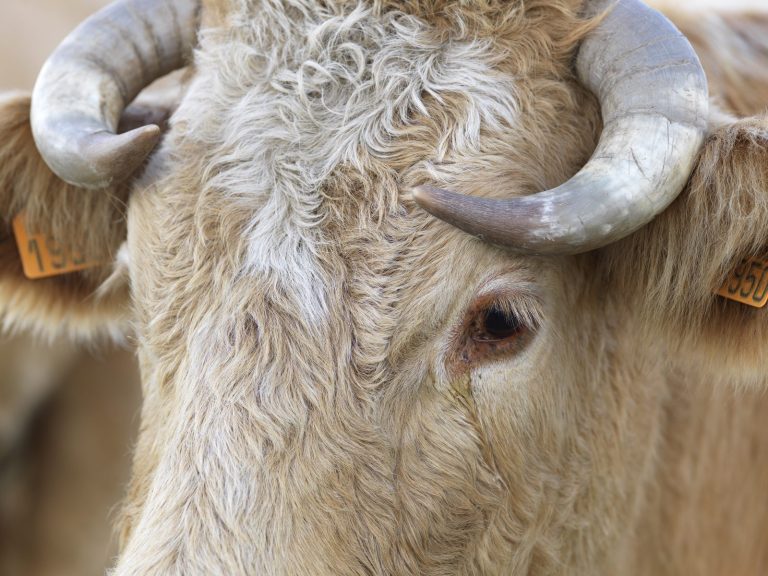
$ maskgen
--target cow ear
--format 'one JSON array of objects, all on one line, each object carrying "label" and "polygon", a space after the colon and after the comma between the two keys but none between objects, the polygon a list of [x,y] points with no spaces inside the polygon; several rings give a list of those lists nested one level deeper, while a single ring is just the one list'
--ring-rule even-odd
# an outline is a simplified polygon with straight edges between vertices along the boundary
[{"label": "cow ear", "polygon": [[[745,382],[765,381],[765,366],[768,356],[764,343],[768,337],[768,307],[760,309],[727,299],[718,294],[730,275],[748,258],[768,259],[768,116],[737,119],[722,115],[711,132],[700,154],[696,168],[681,196],[661,215],[645,228],[602,251],[615,293],[641,314],[647,326],[656,339],[663,338],[674,351],[670,356],[679,360],[689,359],[708,374]],[[764,287],[768,268],[755,269],[759,280],[753,288]]]},{"label": "cow ear", "polygon": [[[120,338],[126,325],[128,302],[127,280],[115,266],[118,252],[126,237],[125,210],[128,188],[124,186],[94,191],[77,188],[62,181],[49,170],[38,152],[33,139],[29,120],[30,98],[27,94],[0,94],[0,329],[31,332],[50,338],[64,336],[85,340],[107,336]],[[24,250],[31,266],[41,268],[37,272],[56,274],[45,278],[31,280],[23,267],[20,249]],[[91,268],[62,274],[57,272],[78,267],[82,262],[95,263]],[[38,258],[42,249],[54,255],[45,262]],[[19,225],[25,229],[27,237],[22,237]]]}]

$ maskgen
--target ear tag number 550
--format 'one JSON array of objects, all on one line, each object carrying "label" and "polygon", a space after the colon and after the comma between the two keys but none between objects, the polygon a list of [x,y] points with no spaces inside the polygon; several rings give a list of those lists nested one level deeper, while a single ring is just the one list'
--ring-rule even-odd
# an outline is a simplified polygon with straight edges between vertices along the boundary
[{"label": "ear tag number 550", "polygon": [[763,308],[768,302],[768,260],[759,258],[751,258],[743,261],[728,277],[722,287],[718,290],[717,294],[731,300],[739,302],[757,308]]}]

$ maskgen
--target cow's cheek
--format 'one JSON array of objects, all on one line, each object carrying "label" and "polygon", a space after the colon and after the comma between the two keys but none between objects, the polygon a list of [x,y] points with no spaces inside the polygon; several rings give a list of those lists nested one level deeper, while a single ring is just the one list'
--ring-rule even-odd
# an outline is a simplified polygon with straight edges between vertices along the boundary
[{"label": "cow's cheek", "polygon": [[[662,418],[658,369],[652,354],[622,348],[622,343],[633,341],[624,331],[632,329],[629,316],[621,322],[602,304],[599,310],[592,307],[589,289],[582,287],[576,301],[555,289],[547,297],[546,318],[535,339],[521,355],[487,363],[471,369],[469,386],[478,424],[487,445],[487,453],[506,488],[506,500],[494,517],[487,534],[506,534],[522,543],[519,548],[501,551],[489,542],[485,553],[494,558],[487,566],[508,561],[541,563],[565,553],[572,557],[576,566],[592,562],[575,543],[587,541],[606,551],[621,545],[621,537],[636,520],[638,504],[647,486],[643,479],[651,477]],[[538,540],[541,549],[527,551],[522,542]],[[532,558],[519,558],[519,554],[531,554]]]},{"label": "cow's cheek", "polygon": [[151,187],[134,191],[131,198],[128,214],[127,262],[130,272],[136,345],[141,374],[142,402],[140,432],[134,453],[131,480],[118,524],[121,547],[125,547],[140,519],[157,466],[162,457],[162,449],[166,448],[167,423],[172,421],[168,413],[174,405],[171,398],[173,391],[168,385],[171,380],[172,367],[163,362],[158,331],[150,329],[151,320],[163,305],[162,296],[166,291],[162,270],[168,255],[167,247],[170,242],[167,232],[167,216],[170,212],[161,192]]}]

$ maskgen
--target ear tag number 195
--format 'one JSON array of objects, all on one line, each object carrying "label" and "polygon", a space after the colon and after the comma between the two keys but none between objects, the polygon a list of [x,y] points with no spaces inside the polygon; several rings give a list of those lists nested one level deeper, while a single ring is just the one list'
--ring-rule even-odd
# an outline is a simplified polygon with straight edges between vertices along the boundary
[{"label": "ear tag number 195", "polygon": [[743,261],[729,276],[722,287],[718,290],[717,294],[731,300],[757,308],[763,308],[768,302],[768,259],[756,258],[751,258]]},{"label": "ear tag number 195", "polygon": [[66,249],[60,246],[44,234],[29,234],[25,224],[23,212],[13,220],[13,228],[25,276],[33,280],[62,275],[87,269],[97,266],[99,263],[86,260],[84,256],[77,250]]}]

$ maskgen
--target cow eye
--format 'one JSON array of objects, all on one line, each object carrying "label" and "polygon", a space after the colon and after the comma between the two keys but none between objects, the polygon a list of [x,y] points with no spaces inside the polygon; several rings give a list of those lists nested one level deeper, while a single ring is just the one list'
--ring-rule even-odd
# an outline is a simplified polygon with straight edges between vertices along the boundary
[{"label": "cow eye", "polygon": [[484,297],[472,304],[467,311],[463,321],[454,334],[452,352],[447,358],[454,369],[461,370],[470,365],[492,360],[522,351],[532,339],[537,330],[539,321],[535,305],[528,304],[526,298],[500,302],[497,298]]},{"label": "cow eye", "polygon": [[497,306],[493,306],[484,312],[484,318],[476,325],[475,332],[471,335],[473,339],[479,342],[499,342],[518,335],[524,328],[522,321],[513,313],[503,310]]}]

